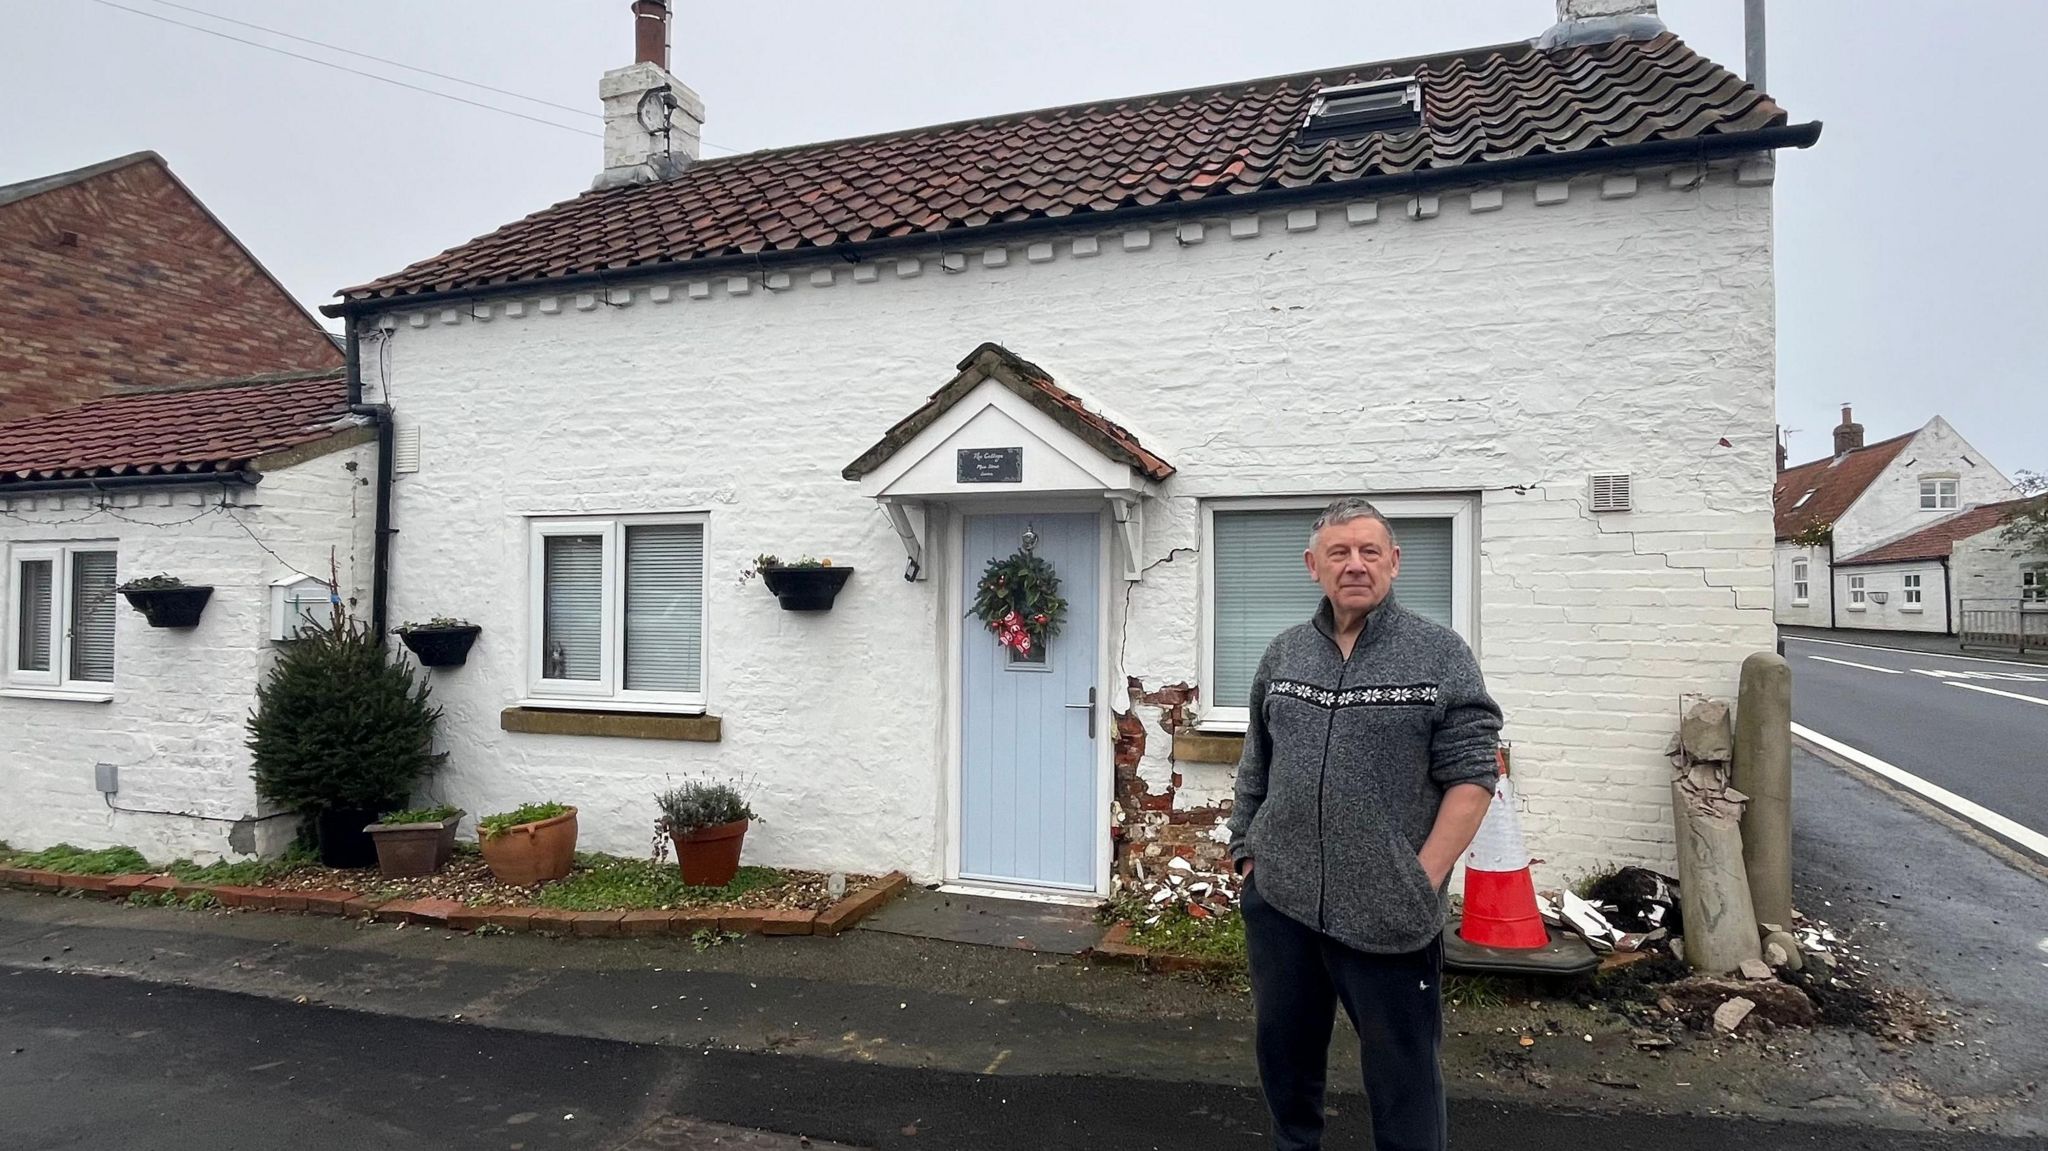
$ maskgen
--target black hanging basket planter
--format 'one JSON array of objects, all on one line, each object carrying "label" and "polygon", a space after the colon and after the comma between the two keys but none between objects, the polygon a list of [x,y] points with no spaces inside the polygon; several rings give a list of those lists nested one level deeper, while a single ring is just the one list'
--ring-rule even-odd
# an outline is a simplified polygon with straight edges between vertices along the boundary
[{"label": "black hanging basket planter", "polygon": [[214,589],[210,586],[181,586],[177,587],[118,589],[134,609],[144,615],[150,626],[160,628],[189,628],[197,625]]},{"label": "black hanging basket planter", "polygon": [[854,572],[854,568],[835,566],[772,566],[759,569],[764,584],[777,598],[784,611],[830,611],[837,595]]},{"label": "black hanging basket planter", "polygon": [[481,629],[479,625],[410,628],[398,632],[401,640],[423,666],[436,668],[462,666]]}]

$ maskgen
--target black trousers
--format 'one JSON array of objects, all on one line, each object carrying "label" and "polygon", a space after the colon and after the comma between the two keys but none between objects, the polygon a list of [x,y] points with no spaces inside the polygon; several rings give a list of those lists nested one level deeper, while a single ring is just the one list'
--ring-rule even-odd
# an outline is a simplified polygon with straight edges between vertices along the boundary
[{"label": "black trousers", "polygon": [[1444,1091],[1439,1061],[1442,1033],[1440,940],[1417,952],[1387,955],[1362,952],[1343,945],[1275,909],[1258,894],[1256,866],[1242,898],[1256,1015],[1256,1049],[1262,1087],[1273,1119],[1275,1151],[1314,1151],[1322,1147],[1328,1055],[1337,1004],[1341,1003],[1360,1038],[1363,1085],[1369,1099],[1376,1151],[1444,1151],[1446,1135]]}]

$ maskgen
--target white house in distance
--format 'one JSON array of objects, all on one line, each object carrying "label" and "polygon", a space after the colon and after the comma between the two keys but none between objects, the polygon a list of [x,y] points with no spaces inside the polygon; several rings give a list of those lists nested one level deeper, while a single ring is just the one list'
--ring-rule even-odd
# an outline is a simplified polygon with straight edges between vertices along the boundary
[{"label": "white house in distance", "polygon": [[[1783,448],[1774,487],[1776,615],[1779,624],[1829,628],[1955,632],[1958,622],[1946,566],[1929,553],[1915,570],[1884,573],[1851,570],[1857,557],[1956,516],[1958,512],[2013,498],[2014,484],[1939,415],[1914,432],[1865,445],[1863,428],[1846,405],[1833,435],[1834,455],[1793,467],[1784,467]],[[1872,599],[1873,577],[1886,582],[1882,596]],[[2019,595],[2017,566],[2007,596]]]},{"label": "white house in distance", "polygon": [[[606,166],[596,189],[342,295],[362,400],[393,406],[400,453],[418,461],[394,479],[393,618],[465,617],[484,628],[466,666],[434,673],[449,761],[435,788],[473,813],[549,798],[579,805],[588,848],[644,851],[660,786],[691,774],[742,778],[763,817],[746,846],[759,863],[908,873],[1002,889],[1096,893],[1175,854],[1214,863],[1254,665],[1269,636],[1310,615],[1318,595],[1301,567],[1308,523],[1331,496],[1362,491],[1396,520],[1404,555],[1398,597],[1470,640],[1501,703],[1539,852],[1561,870],[1613,859],[1673,863],[1666,747],[1682,693],[1734,694],[1741,659],[1772,646],[1773,150],[1811,145],[1820,133],[1662,28],[1652,3],[1564,0],[1560,23],[1528,42],[1066,107],[716,159],[696,157],[702,102],[669,74],[659,35],[605,80]],[[1009,656],[967,611],[983,568],[1031,542],[1071,605],[1062,631],[1033,659]],[[789,612],[743,571],[759,553],[826,558],[855,571],[828,612]]]},{"label": "white house in distance", "polygon": [[[271,813],[254,795],[244,724],[274,644],[305,610],[324,610],[331,571],[350,610],[369,618],[375,539],[377,428],[348,410],[344,374],[338,371],[136,391],[0,425],[0,551],[5,555],[6,609],[0,623],[0,838],[18,847],[132,845],[153,860],[280,852],[298,828],[291,813]],[[154,627],[114,590],[120,583],[161,574],[211,589],[195,627]]]},{"label": "white house in distance", "polygon": [[1889,541],[1835,561],[1842,578],[1843,610],[1860,613],[1858,626],[1889,630],[1939,632],[1994,646],[2016,646],[2023,634],[2030,648],[2048,649],[2048,551],[2004,539],[2005,527],[2032,501],[2017,499],[1971,507]]}]

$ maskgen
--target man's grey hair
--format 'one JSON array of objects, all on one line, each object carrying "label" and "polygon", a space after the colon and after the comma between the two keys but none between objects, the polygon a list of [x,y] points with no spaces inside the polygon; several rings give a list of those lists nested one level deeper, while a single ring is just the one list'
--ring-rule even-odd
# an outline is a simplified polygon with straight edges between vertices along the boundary
[{"label": "man's grey hair", "polygon": [[1322,528],[1361,519],[1370,519],[1379,522],[1386,530],[1390,543],[1397,543],[1395,531],[1390,521],[1367,499],[1357,496],[1345,496],[1332,501],[1319,515],[1311,527],[1309,546],[1313,547]]}]

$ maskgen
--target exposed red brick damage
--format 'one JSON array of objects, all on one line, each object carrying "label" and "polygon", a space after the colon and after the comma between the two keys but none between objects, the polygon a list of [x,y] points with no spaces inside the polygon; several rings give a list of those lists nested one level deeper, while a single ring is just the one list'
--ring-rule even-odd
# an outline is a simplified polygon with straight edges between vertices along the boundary
[{"label": "exposed red brick damage", "polygon": [[1204,877],[1229,870],[1226,845],[1216,839],[1215,828],[1229,816],[1229,803],[1199,807],[1179,807],[1176,802],[1183,779],[1178,769],[1172,771],[1164,788],[1156,791],[1138,772],[1148,747],[1149,732],[1139,709],[1154,709],[1153,722],[1168,736],[1192,727],[1191,716],[1199,694],[1195,685],[1179,683],[1150,690],[1135,676],[1127,680],[1133,710],[1116,714],[1115,769],[1115,856],[1113,869],[1119,889],[1153,890],[1169,870],[1174,868],[1172,859],[1186,860],[1193,873]]}]

